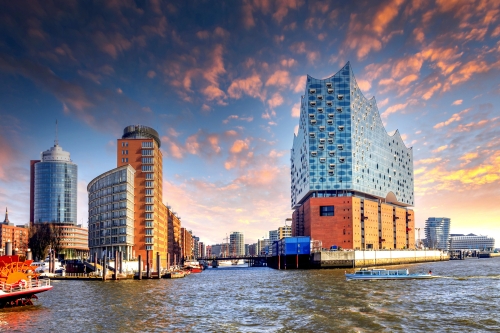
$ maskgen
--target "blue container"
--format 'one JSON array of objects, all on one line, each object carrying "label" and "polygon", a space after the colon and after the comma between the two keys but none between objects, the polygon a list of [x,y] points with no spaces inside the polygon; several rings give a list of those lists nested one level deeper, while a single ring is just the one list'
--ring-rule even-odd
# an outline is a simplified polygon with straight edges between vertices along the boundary
[{"label": "blue container", "polygon": [[310,236],[301,236],[299,237],[289,237],[279,240],[278,245],[278,253],[281,255],[295,255],[310,254]]}]

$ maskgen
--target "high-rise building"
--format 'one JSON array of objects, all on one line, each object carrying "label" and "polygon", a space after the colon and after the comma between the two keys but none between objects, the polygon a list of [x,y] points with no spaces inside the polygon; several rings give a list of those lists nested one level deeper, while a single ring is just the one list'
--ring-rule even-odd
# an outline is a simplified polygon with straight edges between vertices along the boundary
[{"label": "high-rise building", "polygon": [[232,232],[230,235],[230,251],[229,255],[232,256],[234,255],[241,256],[245,255],[244,238],[244,234],[240,232]]},{"label": "high-rise building", "polygon": [[286,237],[290,237],[292,236],[292,232],[291,225],[287,226],[279,227],[278,230],[278,239],[281,239]]},{"label": "high-rise building", "polygon": [[425,242],[427,247],[434,249],[449,250],[450,226],[451,222],[450,218],[440,217],[429,217],[425,223],[425,234],[426,238]]},{"label": "high-rise building", "polygon": [[271,244],[275,241],[279,240],[279,234],[278,230],[270,230],[269,233],[269,240]]},{"label": "high-rise building", "polygon": [[298,133],[294,137],[291,153],[291,204],[293,211],[292,236],[309,236],[315,241],[321,242],[324,249],[334,245],[348,249],[391,249],[414,248],[414,212],[408,208],[414,204],[413,165],[413,150],[406,147],[398,131],[389,136],[384,127],[374,98],[368,99],[363,96],[356,82],[351,66],[348,62],[339,72],[326,79],[317,79],[307,76],[305,95],[301,99],[301,107]]},{"label": "high-rise building", "polygon": [[59,239],[61,250],[57,255],[65,259],[80,258],[86,257],[88,253],[88,241],[87,236],[88,230],[77,224],[77,166],[70,158],[70,153],[63,150],[56,139],[53,147],[41,153],[41,160],[30,160],[30,224],[49,223],[57,229],[56,235]]},{"label": "high-rise building", "polygon": [[124,260],[131,260],[133,257],[133,248],[135,244],[134,225],[134,209],[135,204],[134,195],[134,176],[136,171],[131,165],[126,165],[109,171],[95,178],[88,184],[89,226],[89,241],[90,255],[100,258],[104,255],[108,257],[114,257],[115,251],[122,251]]},{"label": "high-rise building", "polygon": [[450,234],[450,250],[470,250],[474,249],[479,250],[485,250],[490,251],[495,248],[495,239],[491,237],[480,235],[470,234],[466,235],[462,234]]},{"label": "high-rise building", "polygon": [[[150,127],[139,125],[132,125],[125,128],[122,138],[117,140],[117,167],[95,178],[89,185],[89,214],[92,238],[90,242],[98,255],[103,255],[107,251],[119,248],[127,252],[127,258],[137,258],[140,254],[143,260],[147,258],[146,251],[150,251],[150,263],[154,262],[153,258],[159,252],[162,267],[166,267],[166,262],[168,247],[168,226],[167,208],[163,203],[163,179],[161,143],[158,133]],[[174,253],[169,253],[172,261]],[[100,223],[104,217],[106,223]],[[99,200],[98,204],[91,197]],[[114,257],[114,250],[109,255]],[[91,207],[94,201],[96,206]]]}]

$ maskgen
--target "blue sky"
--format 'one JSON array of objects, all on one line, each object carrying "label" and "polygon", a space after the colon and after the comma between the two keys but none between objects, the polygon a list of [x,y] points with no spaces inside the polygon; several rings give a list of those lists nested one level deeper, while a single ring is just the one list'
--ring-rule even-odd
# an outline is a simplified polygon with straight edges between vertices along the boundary
[{"label": "blue sky", "polygon": [[220,242],[230,231],[244,231],[247,242],[254,242],[291,217],[290,202],[289,152],[298,122],[300,96],[304,93],[306,74],[319,78],[329,77],[350,60],[358,83],[367,98],[375,96],[388,133],[399,128],[406,145],[414,148],[417,225],[422,227],[426,217],[443,216],[452,218],[452,232],[487,234],[499,238],[500,152],[499,70],[500,66],[500,3],[496,1],[442,1],[408,0],[335,2],[290,0],[202,1],[193,2],[125,1],[82,2],[70,1],[21,1],[2,4],[0,24],[0,207],[9,206],[11,220],[20,225],[29,220],[29,159],[38,159],[40,152],[53,145],[55,121],[59,121],[59,142],[79,166],[78,219],[85,225],[87,217],[86,184],[95,177],[115,166],[116,142],[126,125],[141,124],[153,127],[160,133],[164,158],[164,199],[182,218],[182,223],[207,243]]}]

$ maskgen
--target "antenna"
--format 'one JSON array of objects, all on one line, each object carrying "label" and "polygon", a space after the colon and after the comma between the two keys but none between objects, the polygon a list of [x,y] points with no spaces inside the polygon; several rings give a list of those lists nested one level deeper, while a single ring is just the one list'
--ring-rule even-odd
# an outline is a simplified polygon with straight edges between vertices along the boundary
[{"label": "antenna", "polygon": [[56,118],[55,136],[55,146],[59,145],[58,144],[58,122]]}]

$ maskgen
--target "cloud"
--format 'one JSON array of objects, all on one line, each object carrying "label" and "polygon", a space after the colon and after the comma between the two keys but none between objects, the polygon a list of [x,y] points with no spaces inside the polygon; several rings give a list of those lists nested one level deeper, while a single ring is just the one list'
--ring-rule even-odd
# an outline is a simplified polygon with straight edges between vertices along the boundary
[{"label": "cloud", "polygon": [[292,106],[291,115],[294,118],[299,118],[300,116],[300,102],[296,103]]},{"label": "cloud", "polygon": [[266,99],[265,98],[265,92],[262,91],[262,83],[259,76],[255,74],[250,77],[243,79],[237,79],[232,82],[228,89],[228,95],[232,98],[238,99],[242,97],[243,94],[262,100]]},{"label": "cloud", "polygon": [[448,145],[443,145],[432,151],[433,153],[437,153],[442,151],[448,148]]},{"label": "cloud", "polygon": [[387,119],[389,115],[397,112],[407,107],[408,103],[399,103],[401,104],[396,104],[386,109],[386,111],[381,114],[381,118],[383,119]]},{"label": "cloud", "polygon": [[456,100],[450,105],[454,106],[452,105],[461,105],[463,101],[462,99],[458,99],[460,100]]},{"label": "cloud", "polygon": [[278,106],[282,105],[284,101],[283,97],[278,93],[274,93],[272,97],[267,102],[270,108],[273,109]]},{"label": "cloud", "polygon": [[290,81],[289,72],[283,70],[279,70],[275,72],[268,78],[268,79],[265,84],[267,86],[273,86],[288,87],[290,83]]},{"label": "cloud", "polygon": [[156,72],[152,70],[151,70],[147,72],[147,77],[152,79],[153,78],[156,76]]},{"label": "cloud", "polygon": [[307,76],[303,75],[305,76],[300,76],[296,81],[295,86],[293,90],[296,93],[303,93],[305,90]]},{"label": "cloud", "polygon": [[450,124],[450,123],[460,121],[465,114],[472,110],[472,108],[468,108],[458,113],[454,114],[447,120],[443,122],[441,122],[435,125],[434,128],[437,129],[441,128]]},{"label": "cloud", "polygon": [[252,116],[248,117],[241,117],[237,115],[230,115],[229,117],[224,120],[223,121],[224,125],[225,124],[229,123],[229,121],[235,119],[233,120],[238,120],[250,122],[254,121]]}]

